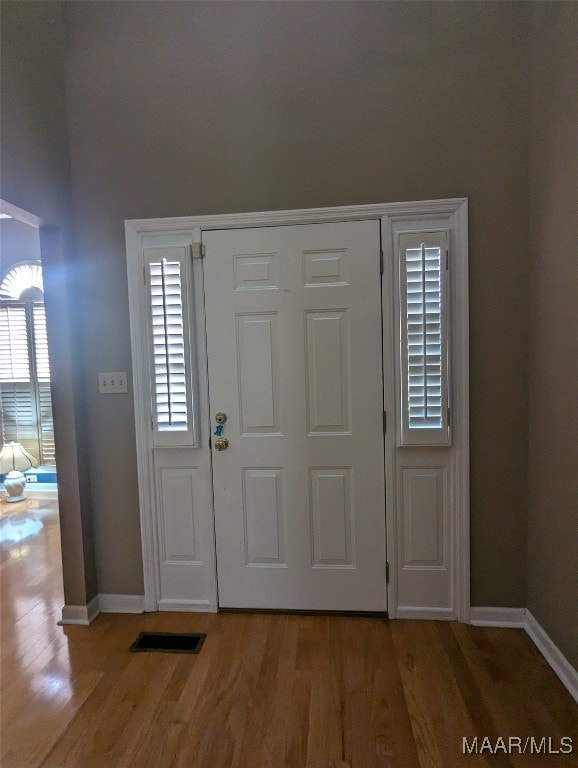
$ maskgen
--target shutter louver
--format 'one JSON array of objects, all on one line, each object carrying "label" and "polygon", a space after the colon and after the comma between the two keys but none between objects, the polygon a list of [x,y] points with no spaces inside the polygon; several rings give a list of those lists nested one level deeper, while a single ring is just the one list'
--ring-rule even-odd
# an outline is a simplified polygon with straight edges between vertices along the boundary
[{"label": "shutter louver", "polygon": [[400,235],[399,251],[401,359],[402,395],[401,445],[449,445],[449,432],[447,420],[448,399],[446,305],[445,267],[446,247],[446,233],[425,233]]},{"label": "shutter louver", "polygon": [[4,382],[0,382],[0,398],[2,413],[4,440],[20,442],[26,450],[38,459],[40,455],[39,435],[37,423],[35,393],[32,383],[22,382]]},{"label": "shutter louver", "polygon": [[26,312],[24,305],[16,306],[0,306],[0,381],[7,382],[17,381],[22,382],[31,382]]},{"label": "shutter louver", "polygon": [[44,304],[34,304],[32,309],[33,313],[33,324],[36,372],[37,381],[50,382],[50,374],[45,311]]},{"label": "shutter louver", "polygon": [[0,310],[0,394],[4,440],[9,441],[21,442],[25,449],[38,458],[39,452],[35,393],[31,373],[26,308],[22,305],[1,305]]},{"label": "shutter louver", "polygon": [[44,303],[28,304],[9,304],[0,306],[0,380],[2,416],[5,440],[21,442],[25,449],[43,464],[55,465],[55,453],[49,364]]},{"label": "shutter louver", "polygon": [[171,254],[172,258],[151,259],[148,263],[148,280],[150,287],[150,314],[152,339],[152,384],[154,405],[155,445],[179,444],[184,445],[194,445],[190,372],[189,330],[187,316],[184,259],[181,255]]},{"label": "shutter louver", "polygon": [[35,303],[32,308],[32,315],[34,338],[34,349],[37,385],[39,435],[42,465],[55,465],[54,425],[53,421],[49,361],[45,309],[44,304]]},{"label": "shutter louver", "polygon": [[54,466],[56,462],[55,452],[54,431],[52,408],[51,391],[50,382],[38,382],[38,398],[39,416],[41,456],[42,465]]}]

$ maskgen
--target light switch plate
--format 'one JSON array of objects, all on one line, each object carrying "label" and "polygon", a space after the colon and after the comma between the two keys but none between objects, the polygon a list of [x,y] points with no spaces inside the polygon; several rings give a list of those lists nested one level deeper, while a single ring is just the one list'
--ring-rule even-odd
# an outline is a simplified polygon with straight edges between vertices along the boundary
[{"label": "light switch plate", "polygon": [[104,373],[99,373],[99,392],[104,394],[123,393],[128,392],[127,380],[127,376],[126,372],[106,372]]}]

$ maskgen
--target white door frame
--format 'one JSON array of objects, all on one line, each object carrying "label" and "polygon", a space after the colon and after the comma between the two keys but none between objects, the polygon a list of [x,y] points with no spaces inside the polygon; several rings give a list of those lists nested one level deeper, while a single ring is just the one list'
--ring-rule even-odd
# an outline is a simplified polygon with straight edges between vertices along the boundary
[{"label": "white door frame", "polygon": [[[385,457],[387,557],[389,565],[388,608],[390,617],[455,618],[465,622],[469,621],[470,599],[469,496],[469,342],[467,198],[297,210],[133,220],[125,221],[137,457],[145,600],[145,611],[158,611],[160,600],[158,545],[156,533],[155,487],[152,464],[152,438],[150,426],[150,394],[148,354],[142,330],[142,259],[143,239],[153,236],[175,235],[192,243],[200,243],[202,232],[208,230],[305,224],[372,219],[381,219],[384,256],[383,298],[384,328],[395,329],[395,287],[393,283],[393,254],[389,245],[392,224],[405,221],[422,222],[447,220],[452,239],[451,301],[452,329],[451,350],[453,378],[452,403],[455,448],[449,489],[450,525],[452,548],[452,592],[450,609],[440,612],[420,608],[397,610],[398,529],[395,516],[396,458],[395,424],[387,425]],[[394,337],[384,333],[384,408],[394,421],[397,410],[395,399],[397,390]],[[217,586],[215,573],[214,586],[206,600],[200,601],[196,610],[217,611]],[[200,392],[201,420],[208,420],[208,392]],[[194,297],[202,288],[198,280]]]}]

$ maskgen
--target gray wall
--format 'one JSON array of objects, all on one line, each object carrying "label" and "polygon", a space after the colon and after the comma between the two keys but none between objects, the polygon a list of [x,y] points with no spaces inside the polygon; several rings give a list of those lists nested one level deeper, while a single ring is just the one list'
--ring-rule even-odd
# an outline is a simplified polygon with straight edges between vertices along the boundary
[{"label": "gray wall", "polygon": [[2,2],[2,90],[1,131],[2,199],[42,218],[47,228],[41,234],[41,247],[46,295],[45,299],[52,374],[52,391],[59,480],[59,501],[63,557],[64,592],[67,605],[83,605],[96,594],[96,569],[92,534],[90,490],[85,452],[86,430],[84,423],[85,410],[79,373],[82,367],[81,352],[76,337],[78,307],[75,303],[75,270],[70,232],[71,202],[66,107],[63,74],[63,53],[65,45],[60,4],[48,2]]},{"label": "gray wall", "polygon": [[100,592],[141,593],[142,581],[133,412],[131,396],[98,397],[97,371],[130,369],[130,357],[123,219],[469,196],[470,202],[471,269],[472,603],[515,607],[526,604],[526,434],[527,430],[526,337],[527,289],[527,6],[515,3],[136,3],[71,2],[65,7],[70,49],[67,76],[74,208],[78,254],[82,269],[90,462]]},{"label": "gray wall", "polygon": [[578,165],[578,70],[576,54],[578,35],[578,7],[574,4],[539,4],[534,10],[532,45],[533,82],[531,164],[531,200],[530,329],[529,488],[528,607],[576,668],[578,664],[578,422],[577,408],[578,378]]},{"label": "gray wall", "polygon": [[[68,220],[68,170],[64,96],[61,79],[62,52],[68,45],[67,88],[77,249],[65,245],[60,265],[73,280],[68,316],[82,332],[81,344],[72,347],[72,439],[61,449],[90,459],[100,592],[141,593],[142,580],[131,396],[105,399],[97,395],[97,371],[130,368],[123,220],[127,218],[464,196],[470,197],[471,274],[472,596],[474,605],[524,605],[526,600],[527,299],[528,149],[527,35],[530,5],[495,3],[65,3],[66,42],[62,40],[59,3],[3,3],[3,197],[61,226]],[[84,541],[91,541],[87,515],[83,515]]]},{"label": "gray wall", "polygon": [[[142,581],[131,397],[98,398],[96,372],[130,368],[123,219],[462,196],[470,197],[472,504],[472,604],[528,607],[576,665],[576,500],[578,496],[576,393],[576,260],[577,136],[575,47],[578,10],[575,4],[475,3],[76,3],[65,4],[65,41],[59,2],[2,2],[2,197],[44,218],[51,227],[43,235],[54,302],[51,316],[61,431],[59,462],[67,602],[82,604],[96,592],[89,502],[94,505],[100,592],[141,593]],[[73,250],[68,233],[70,202],[67,114],[71,148],[77,247]],[[63,52],[68,45],[68,110],[62,80]],[[92,492],[90,497],[84,451],[90,456]]]}]

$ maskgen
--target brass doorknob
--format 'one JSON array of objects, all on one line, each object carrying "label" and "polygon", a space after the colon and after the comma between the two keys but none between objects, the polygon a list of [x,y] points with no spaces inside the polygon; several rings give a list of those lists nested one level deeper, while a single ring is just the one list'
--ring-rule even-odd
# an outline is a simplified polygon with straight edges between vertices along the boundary
[{"label": "brass doorknob", "polygon": [[219,451],[223,451],[227,449],[229,444],[228,438],[220,437],[216,439],[214,444],[215,450]]}]

